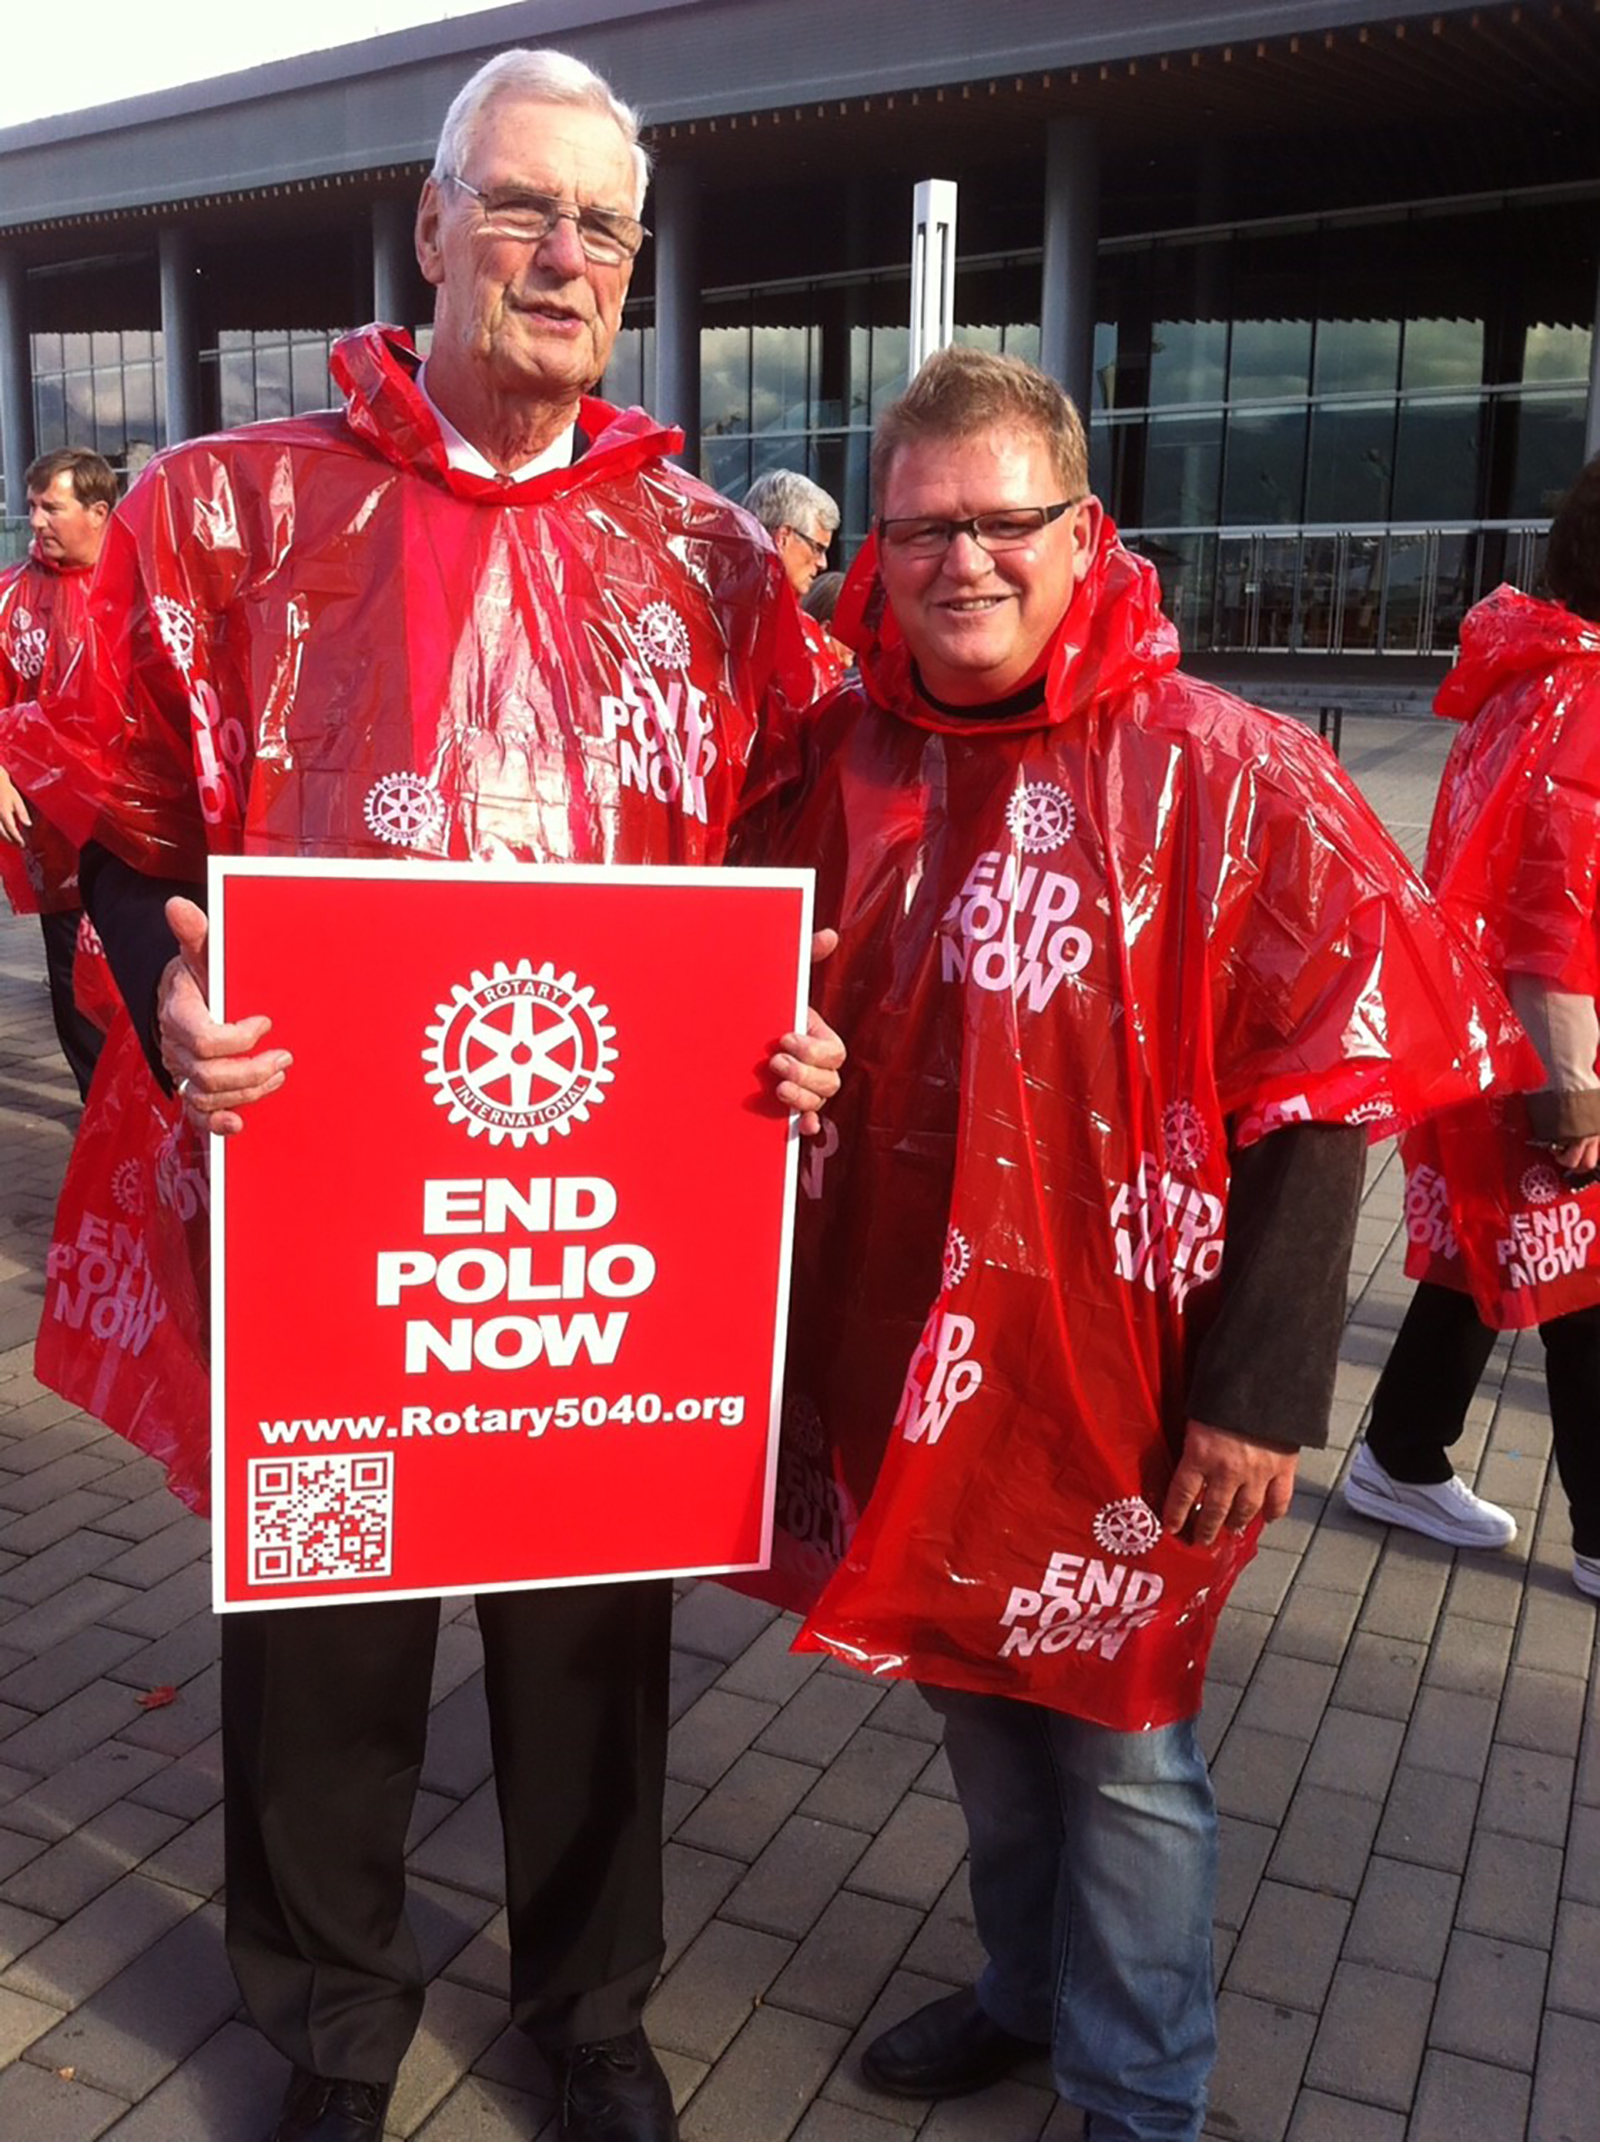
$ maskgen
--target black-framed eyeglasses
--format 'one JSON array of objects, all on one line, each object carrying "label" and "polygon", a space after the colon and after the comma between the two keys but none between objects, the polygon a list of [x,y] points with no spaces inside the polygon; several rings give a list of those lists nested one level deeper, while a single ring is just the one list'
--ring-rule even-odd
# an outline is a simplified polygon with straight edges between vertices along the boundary
[{"label": "black-framed eyeglasses", "polygon": [[819,541],[807,535],[800,529],[790,524],[785,524],[788,528],[788,532],[802,542],[820,563],[826,564],[831,546],[828,541]]},{"label": "black-framed eyeglasses", "polygon": [[987,553],[994,554],[1025,547],[1049,525],[1084,501],[1080,498],[1047,505],[1000,509],[958,520],[917,517],[880,518],[877,523],[878,540],[884,548],[913,558],[941,556],[961,534],[969,537]]},{"label": "black-framed eyeglasses", "polygon": [[614,265],[635,256],[650,232],[637,218],[620,211],[584,205],[543,194],[525,191],[488,194],[455,173],[444,173],[443,178],[474,197],[480,205],[483,229],[491,235],[533,244],[544,241],[561,220],[572,220],[585,256],[593,262]]}]

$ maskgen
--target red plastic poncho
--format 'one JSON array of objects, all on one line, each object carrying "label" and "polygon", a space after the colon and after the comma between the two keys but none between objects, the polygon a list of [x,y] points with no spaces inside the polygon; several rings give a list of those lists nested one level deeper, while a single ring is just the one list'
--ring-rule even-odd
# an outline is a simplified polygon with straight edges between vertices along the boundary
[{"label": "red plastic poncho", "polygon": [[[88,569],[57,570],[32,555],[0,578],[0,710],[33,698],[45,668],[48,650],[58,659],[81,639],[91,575]],[[0,881],[15,913],[57,913],[80,905],[77,850],[38,808],[32,808],[32,825],[23,849],[0,843]],[[19,787],[27,784],[16,774]]]},{"label": "red plastic poncho", "polygon": [[[80,844],[92,837],[149,873],[198,879],[208,850],[351,857],[698,864],[720,861],[733,816],[793,770],[796,720],[811,698],[811,670],[793,598],[771,546],[742,511],[665,460],[682,438],[644,415],[586,399],[578,420],[591,445],[574,465],[513,485],[452,471],[404,337],[371,327],[342,340],[333,358],[347,408],[187,443],[154,460],[114,517],[97,577],[89,642],[45,709],[21,707],[0,730],[0,751]],[[174,1465],[174,1484],[197,1477],[208,1426],[183,1377],[152,1395],[148,1365],[97,1360],[54,1289],[47,1297],[35,1372]],[[98,1108],[142,1127],[146,1160],[166,1133],[147,1072],[130,1049],[96,1081],[62,1211],[103,1211],[102,1155],[126,1147],[88,1136]],[[173,1330],[200,1332],[193,1267],[185,1256],[153,1274]]]},{"label": "red plastic poncho", "polygon": [[[1500,975],[1525,972],[1566,993],[1600,995],[1600,628],[1554,603],[1503,586],[1474,608],[1463,622],[1460,659],[1436,695],[1437,712],[1464,723],[1447,760],[1433,818],[1424,873],[1442,904]],[[1471,1293],[1484,1320],[1499,1328],[1524,1328],[1600,1299],[1600,1189],[1572,1192],[1548,1157],[1530,1144],[1525,1105],[1508,1090],[1425,1124],[1406,1140],[1408,1274]]]},{"label": "red plastic poncho", "polygon": [[1123,1729],[1159,1725],[1194,1712],[1216,1617],[1255,1537],[1203,1550],[1163,1533],[1158,1518],[1184,1431],[1189,1364],[1221,1270],[1230,1124],[1242,1144],[1287,1121],[1371,1122],[1374,1136],[1487,1086],[1524,1048],[1508,1009],[1327,753],[1305,730],[1182,675],[1151,567],[1122,550],[1109,528],[1052,651],[1044,706],[1006,721],[944,718],[917,697],[890,618],[859,645],[863,675],[817,711],[808,791],[781,842],[784,859],[818,864],[818,922],[840,927],[841,948],[819,972],[822,1010],[852,1049],[846,1085],[803,1166],[773,1598],[812,1611],[799,1641],[875,1672],[1027,1698]]}]

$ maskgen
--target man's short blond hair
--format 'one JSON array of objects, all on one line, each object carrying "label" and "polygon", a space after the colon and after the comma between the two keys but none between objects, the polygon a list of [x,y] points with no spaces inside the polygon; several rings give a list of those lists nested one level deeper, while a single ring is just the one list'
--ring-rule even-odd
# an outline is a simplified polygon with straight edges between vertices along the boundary
[{"label": "man's short blond hair", "polygon": [[928,440],[953,442],[1006,429],[1032,433],[1047,446],[1065,498],[1076,501],[1089,491],[1087,443],[1083,425],[1073,401],[1055,380],[1021,359],[953,346],[929,357],[904,392],[879,417],[871,453],[871,477],[875,508],[881,513],[892,462],[905,447]]}]

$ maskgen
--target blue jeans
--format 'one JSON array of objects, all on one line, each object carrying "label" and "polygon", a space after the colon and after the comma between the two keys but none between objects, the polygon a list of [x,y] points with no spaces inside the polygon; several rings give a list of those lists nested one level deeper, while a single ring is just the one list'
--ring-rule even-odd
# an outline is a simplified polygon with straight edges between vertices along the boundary
[{"label": "blue jeans", "polygon": [[945,1719],[945,1746],[969,1830],[971,1888],[977,1931],[989,1958],[976,1992],[986,2014],[1014,2035],[1050,2046],[1057,2089],[1085,2113],[1092,2142],[1198,2142],[1216,2045],[1211,1936],[1218,1853],[1214,1795],[1192,1720],[1148,1733],[1115,1731],[1026,1702],[925,1687],[923,1692]]}]

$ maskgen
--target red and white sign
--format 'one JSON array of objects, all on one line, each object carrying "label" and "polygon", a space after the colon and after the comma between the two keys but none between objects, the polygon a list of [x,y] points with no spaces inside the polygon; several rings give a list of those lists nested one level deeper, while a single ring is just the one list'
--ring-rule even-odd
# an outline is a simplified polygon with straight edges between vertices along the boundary
[{"label": "red and white sign", "polygon": [[250,1110],[245,1134],[214,1147],[213,1242],[215,1601],[218,1610],[760,1567],[769,1554],[797,1136],[765,1064],[781,1034],[804,1022],[811,893],[810,873],[350,864],[218,859],[211,863],[212,970],[228,1020],[265,1012],[294,1062],[283,1088]]}]

